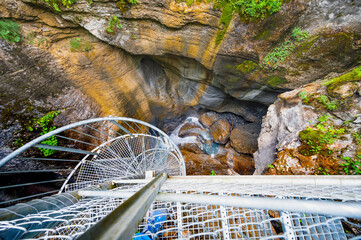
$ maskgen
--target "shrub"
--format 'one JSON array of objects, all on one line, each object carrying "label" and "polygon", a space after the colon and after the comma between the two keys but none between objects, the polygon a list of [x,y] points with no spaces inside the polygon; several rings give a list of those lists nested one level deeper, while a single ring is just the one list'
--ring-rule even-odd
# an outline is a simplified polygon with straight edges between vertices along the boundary
[{"label": "shrub", "polygon": [[302,31],[300,27],[298,27],[293,29],[291,37],[296,41],[299,42],[303,41],[309,38],[310,36],[308,32],[306,31]]},{"label": "shrub", "polygon": [[127,11],[128,11],[131,6],[132,5],[136,4],[140,4],[140,1],[136,0],[121,0],[117,2],[116,5],[121,11],[122,15],[123,14]]},{"label": "shrub", "polygon": [[345,160],[345,163],[339,165],[343,167],[343,170],[346,175],[361,175],[361,161],[360,163],[361,156],[359,155],[357,155],[357,160],[352,159],[349,157],[342,157],[343,160]]},{"label": "shrub", "polygon": [[77,0],[40,0],[44,2],[49,6],[51,7],[56,11],[61,12],[61,10],[59,6],[63,6],[67,8],[70,8],[71,5],[75,3],[76,3]]},{"label": "shrub", "polygon": [[[61,112],[59,111],[51,111],[42,117],[38,119],[35,123],[34,128],[30,127],[29,128],[30,131],[33,131],[35,129],[40,129],[41,131],[40,135],[43,135],[47,133],[56,129],[56,127],[55,126],[51,126],[51,124],[56,116]],[[58,141],[56,137],[57,136],[52,136],[41,142],[43,144],[56,146],[58,145]],[[39,148],[40,150],[44,155],[45,156],[49,156],[56,152],[56,150]]]},{"label": "shrub", "polygon": [[[31,131],[32,132],[40,133],[40,135],[43,135],[47,133],[56,129],[56,127],[52,125],[54,118],[61,112],[59,111],[50,111],[42,117],[41,117],[37,119],[32,119],[28,120],[24,127],[20,132],[22,133],[23,138],[16,139],[14,142],[14,146],[19,147],[21,147],[25,142],[30,141],[29,136]],[[43,144],[56,146],[58,145],[58,141],[56,136],[52,136],[41,142]],[[43,154],[44,156],[48,156],[54,154],[55,150],[40,148],[39,149]],[[30,134],[33,135],[35,134]]]},{"label": "shrub", "polygon": [[109,21],[108,25],[105,30],[107,32],[105,33],[111,34],[115,34],[117,30],[118,29],[122,27],[122,26],[119,22],[119,20],[117,16],[113,16]]},{"label": "shrub", "polygon": [[[274,13],[278,12],[283,4],[284,0],[207,0],[209,1],[213,1],[215,9],[221,9],[222,13],[219,24],[224,26],[218,31],[216,39],[216,44],[219,45],[227,31],[230,22],[232,18],[234,12],[238,13],[242,21],[248,22],[255,20],[261,20],[266,18]],[[179,2],[186,2],[188,7],[192,5],[195,2],[199,2],[199,0],[195,1],[193,0],[176,0]]]},{"label": "shrub", "polygon": [[280,11],[283,2],[279,0],[238,0],[236,1],[231,1],[235,8],[235,11],[248,20],[253,21],[251,20],[260,19],[264,19],[276,12]]},{"label": "shrub", "polygon": [[336,100],[330,101],[328,97],[325,95],[321,95],[321,96],[317,98],[318,102],[320,103],[326,108],[331,111],[337,110],[341,103],[339,102],[341,101]]},{"label": "shrub", "polygon": [[0,20],[0,38],[6,41],[14,43],[17,42],[19,42],[21,38],[21,36],[19,32],[20,31],[20,27],[16,22],[8,20]]}]

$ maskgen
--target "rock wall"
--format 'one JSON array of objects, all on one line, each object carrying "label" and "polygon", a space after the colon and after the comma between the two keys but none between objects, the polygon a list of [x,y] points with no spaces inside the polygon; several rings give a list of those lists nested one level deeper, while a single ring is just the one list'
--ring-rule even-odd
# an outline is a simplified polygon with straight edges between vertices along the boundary
[{"label": "rock wall", "polygon": [[[54,56],[60,67],[64,69],[72,82],[98,103],[104,114],[126,115],[148,120],[167,112],[177,116],[190,106],[204,108],[221,112],[233,112],[252,122],[259,121],[268,105],[274,102],[278,94],[288,89],[292,89],[320,78],[331,72],[342,72],[354,65],[360,57],[360,21],[359,17],[361,3],[352,1],[317,1],[295,0],[283,4],[281,11],[264,20],[245,23],[235,13],[222,41],[217,46],[216,41],[218,32],[222,27],[219,23],[221,10],[214,9],[212,3],[202,2],[187,6],[185,2],[165,0],[150,1],[142,0],[140,4],[134,4],[125,12],[118,8],[116,1],[95,1],[91,4],[84,0],[79,0],[68,8],[61,8],[61,12],[56,12],[42,1],[25,0],[21,1],[1,0],[0,5],[1,12],[0,16],[17,20],[22,25],[24,37],[33,34],[35,39],[47,38],[46,46],[37,46]],[[270,69],[264,61],[267,54],[273,50],[275,46],[289,40],[296,26],[308,31],[311,37],[297,44],[291,54],[275,69]],[[93,44],[93,49],[86,52],[69,52],[69,39],[79,37]],[[108,34],[105,30],[113,16],[118,17],[121,27],[112,34]],[[252,69],[244,69],[250,61],[254,65]],[[155,73],[147,65],[154,65]],[[88,86],[96,86],[100,89],[94,92],[94,88]]]},{"label": "rock wall", "polygon": [[324,175],[335,174],[361,174],[360,160],[361,154],[360,136],[361,110],[360,84],[361,78],[361,65],[351,71],[343,75],[331,74],[326,78],[280,95],[278,100],[270,107],[267,114],[263,120],[261,133],[258,140],[259,149],[254,155],[256,168],[255,175],[264,173],[271,174],[320,174]]},{"label": "rock wall", "polygon": [[[64,119],[63,123],[101,115],[113,115],[133,117],[150,122],[180,116],[190,108],[236,113],[248,122],[260,122],[269,105],[274,102],[279,94],[322,78],[333,72],[342,73],[357,65],[361,55],[361,2],[350,0],[293,0],[285,2],[280,11],[263,20],[246,22],[235,13],[223,38],[218,44],[216,40],[223,25],[219,23],[222,11],[213,7],[213,2],[201,1],[189,6],[185,3],[172,0],[141,0],[141,4],[134,4],[126,11],[121,11],[116,0],[97,0],[91,1],[79,0],[68,8],[61,7],[61,11],[56,11],[42,0],[0,0],[0,18],[12,19],[20,25],[22,38],[20,43],[10,44],[0,39],[0,62],[2,82],[2,105],[1,116],[4,128],[9,129],[22,114],[20,110],[26,108],[25,98],[33,107],[27,114],[37,116],[51,110],[65,109],[59,118]],[[280,120],[269,114],[263,132],[270,128],[281,131],[282,127],[278,123],[267,128],[267,122]],[[304,116],[285,110],[283,118],[291,120]],[[114,35],[107,33],[106,29],[115,16],[120,27],[112,26]],[[296,39],[294,30],[307,31],[307,37]],[[291,44],[293,50],[283,56],[280,47]],[[282,104],[278,103],[269,109],[270,113],[282,109]],[[16,110],[6,110],[10,101],[19,106]],[[273,146],[277,144],[272,135],[267,143]],[[304,125],[295,121],[295,127]],[[275,57],[268,61],[270,54]],[[278,62],[275,67],[272,61]]]}]

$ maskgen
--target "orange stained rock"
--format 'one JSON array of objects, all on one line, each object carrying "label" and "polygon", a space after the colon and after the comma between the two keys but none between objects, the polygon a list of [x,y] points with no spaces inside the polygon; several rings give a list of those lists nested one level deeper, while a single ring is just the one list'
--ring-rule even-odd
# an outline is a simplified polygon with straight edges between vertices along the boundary
[{"label": "orange stained rock", "polygon": [[[72,52],[67,48],[68,40],[65,40],[57,46],[51,49],[51,53],[54,54],[60,64],[67,73],[73,83],[82,89],[89,96],[96,101],[101,108],[104,115],[129,116],[136,117],[143,120],[150,119],[150,111],[147,99],[139,84],[140,78],[135,69],[135,67],[129,59],[118,50],[101,43],[94,43],[94,49],[89,52]],[[86,67],[79,65],[79,58],[89,59],[89,66]]]}]

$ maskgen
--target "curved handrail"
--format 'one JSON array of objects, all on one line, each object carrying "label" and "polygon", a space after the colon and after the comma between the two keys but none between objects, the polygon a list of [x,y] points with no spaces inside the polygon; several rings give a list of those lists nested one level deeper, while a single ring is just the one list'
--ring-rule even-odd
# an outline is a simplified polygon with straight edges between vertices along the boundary
[{"label": "curved handrail", "polygon": [[122,117],[103,117],[101,118],[96,118],[85,120],[67,125],[60,128],[54,130],[35,139],[24,145],[7,156],[0,160],[0,168],[9,161],[20,154],[28,149],[52,136],[62,132],[73,128],[91,123],[105,121],[125,121],[138,123],[146,126],[154,130],[162,135],[171,145],[177,153],[177,155],[181,161],[182,169],[185,174],[185,166],[183,157],[179,149],[163,131],[156,127],[150,124],[140,120],[130,118]]}]

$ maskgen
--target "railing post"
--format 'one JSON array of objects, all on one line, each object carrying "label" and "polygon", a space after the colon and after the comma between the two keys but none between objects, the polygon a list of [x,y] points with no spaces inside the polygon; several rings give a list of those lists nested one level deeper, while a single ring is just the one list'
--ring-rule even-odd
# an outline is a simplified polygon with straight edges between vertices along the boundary
[{"label": "railing post", "polygon": [[139,223],[142,219],[150,206],[157,195],[160,188],[167,178],[167,174],[159,174],[158,176],[128,199],[117,208],[78,238],[78,240],[99,239],[104,240],[113,239],[111,240],[120,239],[118,240],[132,239],[132,237],[136,231]]}]

